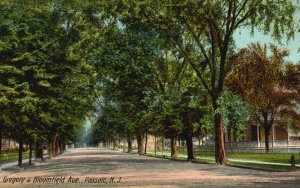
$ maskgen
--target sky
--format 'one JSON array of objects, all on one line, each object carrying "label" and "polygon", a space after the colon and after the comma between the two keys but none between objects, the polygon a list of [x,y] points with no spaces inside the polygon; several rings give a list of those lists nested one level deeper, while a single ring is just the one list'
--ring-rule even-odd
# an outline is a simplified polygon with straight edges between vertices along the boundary
[{"label": "sky", "polygon": [[[296,63],[300,62],[300,52],[298,52],[298,51],[300,47],[300,32],[295,32],[294,39],[289,40],[291,41],[286,42],[285,38],[281,41],[282,43],[281,45],[277,42],[269,35],[267,35],[267,36],[260,32],[256,30],[255,31],[253,37],[250,33],[250,29],[241,29],[234,33],[235,45],[236,43],[237,48],[243,48],[247,47],[248,44],[252,43],[256,43],[258,42],[263,45],[266,44],[272,43],[277,45],[281,48],[290,50],[290,54],[287,60],[294,62],[292,63]],[[299,24],[300,16],[300,11],[297,11],[294,17],[295,23]]]}]

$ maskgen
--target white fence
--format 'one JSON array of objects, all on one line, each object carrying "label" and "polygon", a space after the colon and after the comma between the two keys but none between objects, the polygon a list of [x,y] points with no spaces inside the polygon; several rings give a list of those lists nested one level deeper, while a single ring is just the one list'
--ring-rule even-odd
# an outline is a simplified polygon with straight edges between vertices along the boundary
[{"label": "white fence", "polygon": [[[265,144],[264,142],[246,141],[241,141],[243,142],[225,143],[225,147],[227,152],[265,152]],[[291,141],[278,141],[270,142],[269,145],[270,147],[269,152],[278,153],[299,153],[300,151],[300,140],[296,140]],[[213,151],[215,146],[213,141],[208,141],[210,142],[207,142],[203,145],[199,146],[199,145],[195,146],[195,151]]]}]

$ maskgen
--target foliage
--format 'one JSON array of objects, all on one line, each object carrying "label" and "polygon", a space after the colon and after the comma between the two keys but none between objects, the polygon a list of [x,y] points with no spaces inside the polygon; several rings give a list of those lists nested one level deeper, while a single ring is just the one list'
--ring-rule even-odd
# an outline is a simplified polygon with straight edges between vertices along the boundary
[{"label": "foliage", "polygon": [[66,28],[62,23],[71,17],[65,17],[66,10],[59,8],[63,3],[54,3],[54,8],[50,2],[41,3],[41,6],[37,7],[37,2],[31,1],[25,4],[20,1],[15,1],[1,6],[1,23],[0,27],[1,35],[0,52],[1,60],[0,68],[1,76],[0,94],[1,108],[1,124],[5,126],[7,132],[12,134],[15,139],[22,140],[46,140],[53,142],[53,137],[62,144],[76,139],[77,132],[83,123],[83,120],[93,106],[95,89],[96,89],[94,81],[95,73],[92,67],[85,62],[69,58],[68,49],[77,39],[76,28]]},{"label": "foliage", "polygon": [[221,109],[220,107],[221,112],[224,116],[224,126],[225,126],[227,130],[235,130],[237,133],[237,137],[241,138],[246,135],[243,135],[243,131],[249,122],[252,113],[250,107],[236,95],[235,95],[230,91],[227,88],[223,93],[222,97],[221,98]]},{"label": "foliage", "polygon": [[[278,49],[275,45],[270,45],[271,56],[269,55],[266,45],[264,48],[258,44],[250,44],[248,49],[243,49],[232,59],[236,64],[234,72],[229,79],[229,85],[232,91],[236,92],[245,101],[250,105],[254,112],[256,120],[264,126],[266,134],[266,142],[268,142],[269,134],[275,120],[277,120],[277,124],[281,124],[282,120],[290,118],[288,117],[293,117],[292,119],[297,121],[299,119],[299,115],[296,109],[296,105],[299,104],[299,77],[297,77],[296,70],[291,71],[297,67],[287,62],[283,59],[288,55],[287,51]],[[279,122],[279,117],[284,117]],[[283,120],[284,124],[289,123]]]},{"label": "foliage", "polygon": [[[131,23],[136,26],[142,26],[147,29],[150,25],[158,31],[163,36],[169,39],[193,69],[197,75],[202,85],[206,90],[209,93],[214,111],[220,108],[219,100],[222,95],[226,76],[232,67],[228,60],[228,56],[233,44],[233,35],[239,28],[249,27],[253,30],[258,28],[266,33],[271,32],[275,39],[280,39],[283,35],[287,34],[288,38],[292,36],[294,31],[293,14],[296,8],[291,1],[271,1],[249,0],[242,1],[238,0],[224,1],[215,0],[213,1],[199,1],[189,0],[179,1],[175,0],[165,1],[150,1],[133,1],[129,4],[124,3],[122,6],[128,6],[128,11],[124,17]],[[226,160],[224,142],[224,131],[222,125],[222,114],[216,112],[215,117],[215,132],[216,152],[216,163],[224,164]]]},{"label": "foliage", "polygon": [[[215,130],[216,162],[222,164],[226,161],[224,142],[224,127],[241,130],[249,115],[248,104],[257,117],[260,112],[266,120],[270,114],[273,120],[276,115],[295,127],[300,121],[296,108],[299,96],[299,65],[285,63],[286,52],[271,45],[271,57],[268,48],[254,45],[235,54],[233,34],[241,29],[247,28],[253,30],[257,29],[270,34],[277,40],[284,38],[290,39],[294,32],[293,15],[296,9],[294,1],[242,0],[221,1],[169,0],[96,1],[70,0],[54,1],[29,0],[25,3],[21,0],[5,0],[0,3],[0,124],[0,128],[27,142],[34,140],[46,140],[55,147],[56,143],[67,143],[75,140],[79,130],[88,116],[94,116],[94,137],[99,140],[115,140],[127,137],[141,139],[146,132],[169,137],[180,137],[204,136]],[[267,113],[271,108],[272,114]]]}]

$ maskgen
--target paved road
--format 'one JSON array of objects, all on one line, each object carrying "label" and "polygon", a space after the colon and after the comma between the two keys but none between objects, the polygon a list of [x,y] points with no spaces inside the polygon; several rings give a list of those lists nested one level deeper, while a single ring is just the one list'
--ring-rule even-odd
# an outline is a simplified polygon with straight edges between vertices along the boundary
[{"label": "paved road", "polygon": [[[70,150],[63,155],[40,164],[38,163],[32,167],[26,167],[23,171],[19,172],[14,169],[4,169],[0,174],[0,187],[271,187],[299,187],[300,183],[300,171],[294,172],[267,172],[220,166],[170,160],[153,158],[134,154],[126,154],[119,151],[113,151],[106,149],[94,148],[82,149],[78,149]],[[22,183],[15,181],[21,181]]]}]

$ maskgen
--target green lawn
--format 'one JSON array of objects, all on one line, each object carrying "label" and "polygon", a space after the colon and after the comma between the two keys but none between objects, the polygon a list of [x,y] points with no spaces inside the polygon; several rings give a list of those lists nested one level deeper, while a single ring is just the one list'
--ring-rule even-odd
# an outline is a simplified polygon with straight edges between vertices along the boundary
[{"label": "green lawn", "polygon": [[[233,152],[231,153],[227,153],[227,157],[231,159],[253,160],[254,160],[266,162],[274,162],[287,163],[290,161],[292,153],[240,153]],[[197,151],[194,155],[201,158],[201,156],[206,157],[213,157],[215,156],[215,152],[213,151]],[[299,154],[295,153],[296,154],[293,154],[297,163],[300,164],[300,152]],[[186,151],[182,151],[182,150],[177,153],[184,154],[186,154]],[[165,150],[165,152],[170,152],[169,150]]]},{"label": "green lawn", "polygon": [[[274,159],[273,160],[272,162],[283,162],[287,156],[291,155],[287,153],[280,154],[276,153],[277,154],[254,153],[233,153],[229,155],[237,158],[234,159],[236,159],[253,160],[266,161]],[[232,161],[228,164],[230,164],[249,167],[253,167],[267,170],[292,171],[296,170],[300,170],[300,168],[298,167],[293,167],[280,165],[276,165],[262,164],[257,163],[237,162]],[[203,156],[208,157],[212,157],[209,159],[203,159],[199,158],[194,160],[195,162],[210,163],[215,163],[215,160],[213,159],[214,155],[214,152],[201,152],[200,154]],[[155,155],[153,154],[145,154],[148,156],[162,158],[164,157],[160,154]],[[186,158],[181,157],[177,157],[176,160],[179,160],[186,161]],[[168,156],[167,156],[166,158],[172,158]],[[295,157],[297,160],[296,156]],[[264,159],[262,160],[259,159]]]},{"label": "green lawn", "polygon": [[[228,158],[233,159],[252,160],[254,160],[266,162],[273,162],[288,163],[290,160],[292,154],[290,153],[228,153]],[[214,157],[214,152],[206,152],[200,151],[202,152],[196,152],[195,154],[196,156],[201,158],[201,156],[208,157]],[[295,159],[297,163],[300,163],[300,155],[298,154],[294,154]]]},{"label": "green lawn", "polygon": [[[3,151],[2,154],[2,159],[1,163],[3,164],[16,161],[18,160],[18,151],[12,151],[6,152],[8,151]],[[28,159],[29,157],[29,151],[25,151],[24,153],[23,151],[23,159]],[[34,151],[32,155],[33,157],[34,155]]]},{"label": "green lawn", "polygon": [[[233,153],[228,152],[226,156],[230,159],[252,160],[253,161],[272,162],[277,163],[275,162],[282,163],[289,163],[289,162],[291,159],[291,153],[239,153],[231,152]],[[207,162],[210,162],[214,160],[215,152],[213,151],[197,151],[194,155],[202,160],[209,160],[206,158],[210,158],[212,159]],[[293,153],[294,156],[297,164],[300,164],[300,154],[298,153]],[[181,154],[187,154],[186,151],[187,150],[179,150],[178,153]],[[164,150],[164,152],[171,152],[168,150]],[[160,151],[159,151],[157,152],[162,152]],[[203,159],[200,158],[203,157]],[[234,162],[232,161],[231,161],[232,163]]]}]

